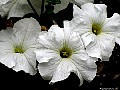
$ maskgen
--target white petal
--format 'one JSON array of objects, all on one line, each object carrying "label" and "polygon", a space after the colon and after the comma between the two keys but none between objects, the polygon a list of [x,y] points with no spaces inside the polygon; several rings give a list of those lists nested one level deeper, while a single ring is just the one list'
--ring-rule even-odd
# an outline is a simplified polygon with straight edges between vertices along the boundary
[{"label": "white petal", "polygon": [[13,7],[17,0],[4,0],[4,2],[0,2],[0,15],[3,17],[7,15],[12,7]]},{"label": "white petal", "polygon": [[22,54],[16,54],[17,56],[16,61],[15,59],[16,64],[13,68],[13,70],[17,71],[17,72],[22,70],[25,71],[25,72],[30,74],[31,75],[35,75],[36,74],[36,70],[35,69],[28,61],[26,57]]},{"label": "white petal", "polygon": [[36,68],[36,57],[34,51],[36,48],[29,48],[31,49],[27,49],[24,53],[25,56],[30,64],[35,68]]},{"label": "white petal", "polygon": [[[5,54],[10,53],[14,53],[14,47],[11,43],[7,42],[0,42],[0,52]],[[0,56],[2,56],[1,54]]]},{"label": "white petal", "polygon": [[17,57],[16,55],[12,53],[7,53],[9,54],[3,54],[0,58],[0,62],[6,66],[10,68],[12,68],[14,65],[15,67],[16,61],[15,61]]},{"label": "white petal", "polygon": [[[36,55],[37,60],[40,64],[41,63],[47,62],[53,58],[58,57],[56,58],[60,58],[60,56],[58,52],[52,50],[46,49],[39,49],[34,51]],[[58,54],[57,55],[57,53],[58,53]]]},{"label": "white petal", "polygon": [[120,15],[116,13],[112,16],[112,17],[106,20],[102,29],[105,33],[112,35],[115,37],[116,43],[118,43],[120,46],[120,39],[119,41],[120,37]]},{"label": "white petal", "polygon": [[[26,14],[31,13],[33,13],[33,11],[27,1],[28,0],[16,0],[16,2],[15,2],[10,10],[8,17],[8,18],[13,17],[22,17]],[[39,14],[41,13],[40,9],[38,11],[38,8],[42,8],[41,7],[41,0],[30,0],[33,6],[37,11],[38,15]],[[23,7],[24,7],[24,8],[23,9]]]},{"label": "white petal", "polygon": [[83,67],[84,68],[79,68],[80,71],[84,79],[89,82],[93,80],[95,77],[97,72],[97,68],[93,68]]},{"label": "white petal", "polygon": [[98,37],[98,42],[100,46],[102,54],[102,60],[107,61],[109,60],[109,58],[112,54],[113,48],[114,50],[115,42],[115,38],[112,36],[108,34],[101,34],[99,38]]},{"label": "white petal", "polygon": [[12,28],[8,28],[5,30],[1,30],[0,33],[0,42],[8,42],[12,44],[14,43],[12,39],[13,37],[12,38],[13,32]]},{"label": "white petal", "polygon": [[[96,75],[97,72],[97,66],[94,63],[93,61],[90,64],[92,63],[92,65],[95,65],[95,66],[90,67],[90,65],[88,63],[86,63],[86,61],[85,62],[82,61],[82,63],[81,60],[79,61],[79,62],[77,62],[75,60],[72,61],[78,70],[80,74],[82,75],[82,76],[86,81],[92,81]],[[81,63],[79,63],[80,61]],[[76,59],[77,60],[77,59]],[[79,60],[79,59],[78,60]]]},{"label": "white petal", "polygon": [[56,50],[61,48],[61,47],[63,43],[64,34],[63,29],[59,27],[56,25],[52,25],[48,32],[46,34],[46,32],[39,35],[39,37],[37,41],[42,45],[45,47],[53,50],[56,49]]},{"label": "white petal", "polygon": [[96,35],[91,32],[86,32],[88,33],[83,34],[81,37],[86,48],[90,43],[91,43],[95,41],[96,39]]},{"label": "white petal", "polygon": [[93,3],[95,1],[93,0],[73,0],[75,4],[79,5],[80,6],[86,3],[91,3],[89,2]]},{"label": "white petal", "polygon": [[56,57],[53,57],[53,58],[48,61],[50,62],[46,62],[40,63],[38,65],[38,69],[41,76],[46,80],[51,80],[56,69],[59,64],[60,60],[61,62],[60,58]]},{"label": "white petal", "polygon": [[71,59],[75,61],[76,62],[81,64],[82,61],[80,60],[86,61],[88,58],[87,52],[84,50],[78,50],[80,51],[73,52],[72,57],[71,55]]},{"label": "white petal", "polygon": [[74,51],[76,51],[84,49],[84,45],[82,40],[81,39],[81,38],[77,32],[71,32],[71,34],[69,36],[68,40],[65,41],[68,41],[68,46]]},{"label": "white petal", "polygon": [[17,36],[13,38],[17,39],[15,40],[16,44],[21,45],[19,44],[23,44],[25,48],[26,47],[30,47],[28,46],[32,45],[36,43],[36,39],[38,36],[41,30],[39,23],[34,19],[32,18],[27,18],[23,19],[19,21],[16,23],[15,24],[13,28],[14,34]]},{"label": "white petal", "polygon": [[80,36],[81,35],[89,31],[90,29],[91,31],[92,25],[92,21],[90,17],[81,9],[77,6],[75,4],[73,7],[73,14],[74,18],[72,19],[70,23],[70,27],[71,27],[73,31],[75,31],[79,32]]},{"label": "white petal", "polygon": [[118,32],[116,33],[120,32],[120,15],[116,13],[110,18],[107,18],[105,22],[104,21],[104,25],[102,29],[104,32]]},{"label": "white petal", "polygon": [[56,4],[54,7],[54,13],[58,13],[59,11],[64,9],[67,8],[68,4],[69,4],[69,0],[59,0],[62,2],[60,4]]},{"label": "white petal", "polygon": [[69,62],[69,58],[68,60],[62,60],[59,65],[56,69],[56,71],[54,72],[52,80],[51,79],[50,83],[54,83],[65,79],[68,78],[69,74],[70,76],[70,72],[72,72],[76,71],[76,68],[74,64],[70,61]]},{"label": "white petal", "polygon": [[92,42],[86,47],[86,50],[89,56],[98,58],[102,59],[102,56],[100,55],[102,55],[100,46],[98,42],[96,41]]},{"label": "white petal", "polygon": [[87,13],[93,20],[93,22],[101,24],[104,22],[107,16],[106,9],[107,6],[104,4],[96,4],[89,3],[85,4],[81,6],[82,10],[86,11],[84,12]]},{"label": "white petal", "polygon": [[90,68],[97,68],[97,66],[95,62],[99,60],[97,58],[89,57],[88,56],[88,60],[85,62],[87,62],[87,66]]}]

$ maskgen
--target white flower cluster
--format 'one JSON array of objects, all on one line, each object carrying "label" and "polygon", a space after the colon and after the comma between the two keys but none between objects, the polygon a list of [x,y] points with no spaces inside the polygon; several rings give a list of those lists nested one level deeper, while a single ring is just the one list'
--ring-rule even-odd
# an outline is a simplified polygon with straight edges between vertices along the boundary
[{"label": "white flower cluster", "polygon": [[[88,81],[92,81],[96,75],[97,71],[97,66],[95,62],[99,60],[97,59],[99,58],[103,61],[109,61],[109,57],[111,56],[116,41],[120,46],[120,15],[116,13],[110,18],[107,18],[106,5],[102,4],[98,4],[88,3],[84,0],[73,0],[80,3],[80,2],[85,3],[82,1],[85,1],[86,3],[81,6],[81,8],[74,4],[73,7],[73,19],[70,21],[64,21],[64,28],[61,28],[57,25],[52,25],[48,31],[49,32],[43,31],[41,31],[41,28],[39,24],[35,19],[31,18],[26,18],[16,22],[13,28],[8,28],[5,30],[1,30],[0,33],[0,62],[10,68],[11,68],[16,71],[20,71],[22,70],[31,75],[35,75],[38,69],[39,72],[42,77],[46,80],[51,80],[50,83],[51,84],[65,79],[69,76],[71,72],[73,72],[79,77],[80,81],[80,85],[82,85],[84,80]],[[5,16],[7,13],[8,17],[15,16],[22,16],[30,11],[26,6],[26,0],[1,0],[0,3],[0,15]],[[23,5],[24,4],[27,9],[24,11],[22,8],[21,4]],[[38,66],[36,63],[36,59],[38,62]],[[93,0],[88,1],[92,3]],[[36,66],[37,65],[37,69]]]}]

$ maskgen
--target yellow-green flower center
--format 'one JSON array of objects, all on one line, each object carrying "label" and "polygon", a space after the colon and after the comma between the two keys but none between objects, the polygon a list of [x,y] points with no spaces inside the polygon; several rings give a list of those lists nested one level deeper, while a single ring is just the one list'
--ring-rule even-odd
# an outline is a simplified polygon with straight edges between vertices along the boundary
[{"label": "yellow-green flower center", "polygon": [[16,46],[14,50],[16,54],[17,53],[24,53],[25,52],[22,46]]},{"label": "yellow-green flower center", "polygon": [[92,27],[92,32],[96,35],[100,34],[102,32],[101,27],[101,25],[99,24],[94,24],[93,22]]},{"label": "yellow-green flower center", "polygon": [[69,58],[72,54],[72,50],[68,47],[69,46],[65,44],[60,51],[60,56],[63,58]]}]

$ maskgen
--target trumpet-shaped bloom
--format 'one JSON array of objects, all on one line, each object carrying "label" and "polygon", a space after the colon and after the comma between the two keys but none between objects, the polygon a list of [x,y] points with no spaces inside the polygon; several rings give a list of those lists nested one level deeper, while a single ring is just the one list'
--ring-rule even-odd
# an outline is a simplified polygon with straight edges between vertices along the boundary
[{"label": "trumpet-shaped bloom", "polygon": [[39,72],[44,79],[51,80],[50,83],[54,83],[58,81],[64,80],[65,79],[69,76],[71,72],[73,72],[78,76],[80,80],[80,84],[82,85],[84,79],[88,81],[92,81],[96,74],[96,66],[95,61],[97,60],[96,58],[92,58],[88,56],[84,48],[83,42],[82,41],[78,33],[70,31],[69,21],[65,21],[64,24],[64,28],[61,28],[56,25],[51,26],[51,27],[48,32],[45,32],[39,35],[39,37],[37,41],[42,45],[42,48],[35,50],[37,61],[39,62],[38,67]]},{"label": "trumpet-shaped bloom", "polygon": [[34,75],[36,72],[36,60],[35,53],[33,51],[38,47],[38,43],[36,41],[36,37],[38,37],[40,30],[40,26],[38,22],[32,18],[28,18],[21,20],[16,23],[15,24],[13,28],[8,28],[5,30],[0,31],[0,62],[8,67],[14,69],[12,70],[18,71],[22,70],[26,72],[27,73],[31,73],[29,74]]},{"label": "trumpet-shaped bloom", "polygon": [[[28,0],[1,0],[0,3],[0,15],[3,17],[7,15],[8,15],[8,18],[13,17],[21,17],[25,15],[26,14],[34,12],[33,11],[27,1]],[[41,12],[41,0],[30,0],[33,6],[36,10],[39,15]]]},{"label": "trumpet-shaped bloom", "polygon": [[115,45],[115,42],[119,44],[120,46],[120,15],[116,13],[110,18],[107,18],[106,5],[102,4],[96,4],[88,3],[81,6],[81,9],[75,5],[74,6],[74,14],[73,12],[74,17],[72,21],[71,22],[71,28],[76,31],[79,32],[80,36],[81,36],[84,43],[85,47],[87,51],[90,56],[99,58],[103,60],[108,60],[112,53],[112,51]]}]

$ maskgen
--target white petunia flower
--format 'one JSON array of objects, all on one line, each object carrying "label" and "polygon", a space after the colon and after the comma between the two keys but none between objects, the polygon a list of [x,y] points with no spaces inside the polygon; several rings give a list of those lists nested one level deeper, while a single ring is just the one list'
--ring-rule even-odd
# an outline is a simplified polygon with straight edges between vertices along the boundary
[{"label": "white petunia flower", "polygon": [[71,28],[75,31],[79,32],[80,36],[81,36],[84,43],[87,51],[90,56],[99,58],[103,60],[107,60],[108,61],[110,56],[111,56],[113,48],[114,48],[115,44],[115,42],[119,44],[120,46],[120,15],[116,13],[110,18],[107,18],[106,5],[102,4],[96,4],[88,3],[81,6],[81,9],[75,5],[73,6],[74,10],[73,15],[74,17],[72,21],[71,22]]},{"label": "white petunia flower", "polygon": [[54,12],[56,13],[60,11],[61,10],[65,9],[68,5],[69,3],[73,3],[80,6],[86,3],[91,3],[89,2],[93,3],[95,1],[93,0],[60,0],[61,2],[61,4],[56,4],[54,8]]},{"label": "white petunia flower", "polygon": [[78,33],[70,31],[69,21],[65,21],[64,24],[64,28],[61,28],[56,25],[51,26],[51,27],[48,32],[43,33],[45,34],[40,34],[38,40],[38,41],[42,46],[42,48],[35,50],[37,61],[39,62],[38,67],[39,72],[40,74],[44,79],[51,80],[50,83],[54,83],[65,79],[69,76],[71,72],[73,72],[79,77],[80,81],[80,85],[82,85],[84,79],[88,81],[94,80],[93,79],[96,75],[96,66],[95,61],[97,61],[97,59],[96,58],[92,58],[88,56],[84,48],[83,42],[82,41]]},{"label": "white petunia flower", "polygon": [[36,42],[36,38],[37,38],[39,34],[41,29],[40,30],[40,26],[39,24],[35,19],[31,18],[27,18],[22,20],[21,20],[16,23],[15,24],[13,28],[8,28],[5,30],[0,31],[0,62],[8,67],[14,69],[12,70],[18,71],[22,70],[26,72],[27,73],[31,73],[29,74],[34,75],[36,72],[36,60],[35,53],[33,51],[38,47],[38,43]]},{"label": "white petunia flower", "polygon": [[[28,0],[5,0],[3,1],[4,0],[0,1],[0,15],[3,17],[7,15],[8,15],[8,18],[13,17],[21,17],[25,15],[26,14],[34,12],[33,11],[27,1]],[[39,15],[41,12],[41,6],[42,0],[30,0],[33,6],[36,10]]]}]

